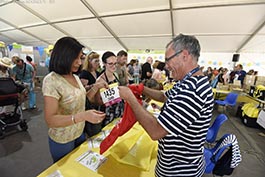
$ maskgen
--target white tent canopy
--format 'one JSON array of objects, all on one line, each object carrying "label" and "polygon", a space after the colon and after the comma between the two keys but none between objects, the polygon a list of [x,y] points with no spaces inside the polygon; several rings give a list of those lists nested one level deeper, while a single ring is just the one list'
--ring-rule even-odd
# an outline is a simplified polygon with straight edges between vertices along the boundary
[{"label": "white tent canopy", "polygon": [[47,46],[50,44],[54,44],[57,39],[64,36],[71,36],[76,38],[83,44],[93,50],[111,50],[116,51],[121,49],[130,50],[146,49],[157,50],[164,50],[167,43],[176,35],[180,33],[195,35],[200,41],[202,48],[202,52],[227,52],[232,53],[236,52],[240,53],[244,52],[265,53],[265,0],[4,0],[0,2],[0,41],[10,44],[15,42],[23,45],[40,46]]}]

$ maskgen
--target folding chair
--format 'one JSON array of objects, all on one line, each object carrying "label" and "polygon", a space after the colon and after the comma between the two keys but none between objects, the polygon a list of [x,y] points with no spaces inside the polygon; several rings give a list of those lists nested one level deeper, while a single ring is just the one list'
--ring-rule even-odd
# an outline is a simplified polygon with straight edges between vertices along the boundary
[{"label": "folding chair", "polygon": [[[236,136],[232,134],[225,134],[218,142],[213,148],[204,148],[204,157],[206,162],[206,166],[205,173],[208,174],[213,174],[221,176],[225,175],[229,175],[233,172],[234,168],[238,166],[242,160]],[[226,159],[222,158],[224,155]]]},{"label": "folding chair", "polygon": [[207,132],[206,141],[207,143],[211,143],[210,144],[215,142],[218,132],[222,124],[228,119],[226,115],[224,114],[219,114],[215,119],[213,123],[209,128]]},{"label": "folding chair", "polygon": [[215,103],[221,106],[223,106],[223,112],[225,112],[225,108],[228,106],[231,106],[232,107],[236,105],[237,97],[238,99],[238,95],[239,94],[235,93],[232,92],[228,94],[224,100],[215,100]]}]

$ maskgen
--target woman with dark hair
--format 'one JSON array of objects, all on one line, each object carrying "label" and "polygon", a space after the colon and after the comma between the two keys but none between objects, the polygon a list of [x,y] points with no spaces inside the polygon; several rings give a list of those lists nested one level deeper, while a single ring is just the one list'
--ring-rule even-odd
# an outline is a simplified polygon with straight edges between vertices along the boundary
[{"label": "woman with dark hair", "polygon": [[[84,46],[80,44],[77,40],[71,37],[63,37],[56,42],[51,56],[49,69],[50,73],[44,78],[42,90],[44,97],[44,107],[45,119],[48,126],[49,144],[51,154],[54,161],[54,163],[70,152],[75,148],[85,141],[84,127],[86,121],[93,123],[98,123],[102,122],[106,115],[103,112],[92,110],[85,111],[85,105],[86,95],[90,94],[91,97],[92,93],[87,93],[76,73],[80,67],[81,63],[81,58],[83,54],[82,49]],[[93,88],[94,95],[100,87],[98,86],[104,87],[104,83],[102,83],[97,85],[98,88]]]},{"label": "woman with dark hair", "polygon": [[[113,52],[107,51],[102,56],[102,60],[104,67],[104,69],[99,77],[102,80],[108,83],[108,85],[115,83],[118,83],[119,86],[120,84],[119,78],[116,75],[115,71],[116,71],[117,60],[116,56]],[[121,117],[123,113],[124,109],[124,102],[123,101],[116,103],[109,106],[102,105],[100,109],[106,113],[106,117],[102,123],[102,127],[106,126],[108,124],[116,118]]]}]

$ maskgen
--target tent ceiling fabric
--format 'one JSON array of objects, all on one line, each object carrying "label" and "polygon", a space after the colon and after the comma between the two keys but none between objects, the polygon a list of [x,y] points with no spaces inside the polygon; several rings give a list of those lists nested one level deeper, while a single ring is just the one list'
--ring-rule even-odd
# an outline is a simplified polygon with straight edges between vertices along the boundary
[{"label": "tent ceiling fabric", "polygon": [[136,50],[141,49],[164,50],[166,45],[172,37],[180,33],[195,35],[199,39],[202,46],[202,52],[246,52],[265,53],[265,0],[125,0],[16,0],[4,0],[0,2],[0,41],[10,44],[15,42],[23,45],[42,46],[47,46],[55,43],[58,38],[65,36],[71,36],[76,38],[82,43],[93,50]]}]

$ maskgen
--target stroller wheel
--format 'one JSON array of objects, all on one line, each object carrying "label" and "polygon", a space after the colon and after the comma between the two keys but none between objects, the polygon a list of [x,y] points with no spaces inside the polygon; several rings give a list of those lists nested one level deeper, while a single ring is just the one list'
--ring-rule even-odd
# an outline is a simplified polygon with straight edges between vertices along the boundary
[{"label": "stroller wheel", "polygon": [[23,119],[20,123],[20,128],[24,131],[26,131],[28,128],[27,122],[24,120]]}]

